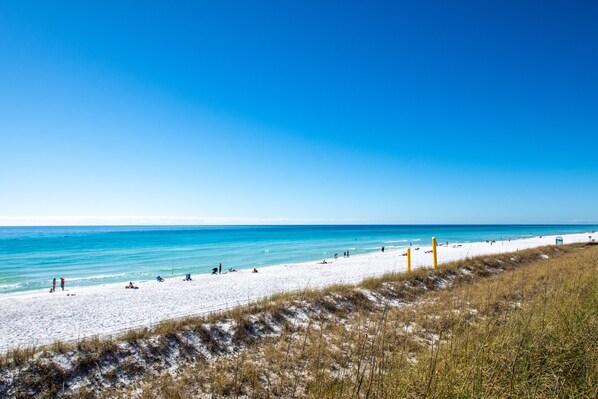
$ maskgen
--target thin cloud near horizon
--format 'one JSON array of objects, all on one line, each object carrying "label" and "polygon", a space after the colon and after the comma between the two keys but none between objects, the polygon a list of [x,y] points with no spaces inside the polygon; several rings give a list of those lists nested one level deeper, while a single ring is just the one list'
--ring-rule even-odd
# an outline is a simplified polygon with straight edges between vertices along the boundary
[{"label": "thin cloud near horizon", "polygon": [[[267,218],[251,217],[210,217],[188,216],[0,216],[0,227],[88,226],[174,226],[179,225],[183,226],[204,225],[302,225],[335,224],[339,225],[356,224],[409,224],[420,224],[448,225],[456,223],[446,223],[440,222],[432,223],[396,222],[378,223],[367,220],[355,218],[334,219],[330,218],[296,218],[274,217]],[[568,220],[570,221],[547,223],[464,223],[467,224],[578,224],[598,224],[598,221],[590,220]]]},{"label": "thin cloud near horizon", "polygon": [[335,219],[313,218],[293,218],[275,217],[269,218],[247,217],[202,217],[190,216],[186,217],[174,216],[38,216],[18,216],[14,217],[10,216],[0,216],[0,226],[75,226],[139,225],[248,225],[255,224],[259,225],[264,224],[323,224],[327,223],[336,224],[361,223],[368,222],[361,219]]}]

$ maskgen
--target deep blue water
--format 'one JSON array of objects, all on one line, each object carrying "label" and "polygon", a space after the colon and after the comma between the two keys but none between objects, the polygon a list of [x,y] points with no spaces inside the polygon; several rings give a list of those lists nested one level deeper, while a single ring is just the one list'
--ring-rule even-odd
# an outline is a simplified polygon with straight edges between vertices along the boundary
[{"label": "deep blue water", "polygon": [[222,261],[224,271],[231,267],[239,269],[322,259],[349,249],[353,255],[379,250],[382,245],[389,249],[407,247],[409,242],[427,244],[434,235],[441,242],[467,242],[506,238],[517,238],[541,235],[573,233],[598,230],[597,225],[410,225],[336,226],[204,226],[32,227],[0,227],[0,294],[19,291],[49,288],[53,277],[66,277],[68,286],[77,286],[152,279],[159,275],[165,277],[182,276],[186,273],[207,273]]}]

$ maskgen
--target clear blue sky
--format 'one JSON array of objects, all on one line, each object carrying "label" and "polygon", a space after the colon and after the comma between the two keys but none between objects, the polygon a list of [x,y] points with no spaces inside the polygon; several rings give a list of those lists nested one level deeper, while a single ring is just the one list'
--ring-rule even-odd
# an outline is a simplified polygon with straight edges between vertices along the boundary
[{"label": "clear blue sky", "polygon": [[115,216],[151,217],[207,217],[209,221],[245,222],[474,223],[541,223],[598,222],[598,1],[427,1],[359,2],[290,1],[130,2],[33,1],[19,0],[0,3],[0,224],[19,218],[86,216],[109,219]]}]

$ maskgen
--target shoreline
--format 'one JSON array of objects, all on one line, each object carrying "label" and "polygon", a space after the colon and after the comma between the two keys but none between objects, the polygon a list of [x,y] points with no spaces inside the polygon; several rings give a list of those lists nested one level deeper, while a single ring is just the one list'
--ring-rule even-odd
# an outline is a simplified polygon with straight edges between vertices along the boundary
[{"label": "shoreline", "polygon": [[404,249],[411,242],[418,245],[429,243],[430,237],[435,236],[441,241],[468,243],[483,240],[513,240],[545,235],[572,234],[598,230],[598,225],[459,225],[355,225],[339,226],[195,226],[183,231],[175,226],[164,229],[140,226],[124,228],[95,226],[89,227],[14,228],[0,227],[0,295],[39,292],[44,294],[49,291],[53,277],[65,277],[69,288],[84,287],[134,281],[152,280],[158,275],[171,277],[209,273],[212,267],[222,262],[226,269],[231,266],[240,269],[313,261],[350,249],[352,255],[377,252],[381,247]]},{"label": "shoreline", "polygon": [[[133,282],[140,288],[136,290],[124,289],[125,283],[112,283],[94,286],[74,287],[51,294],[44,290],[0,294],[0,307],[7,322],[0,324],[0,353],[11,349],[51,344],[56,341],[74,341],[85,337],[117,335],[131,329],[149,327],[166,320],[192,316],[198,316],[225,310],[252,302],[280,293],[321,288],[335,284],[354,284],[368,278],[394,272],[406,272],[406,257],[402,256],[404,249],[390,249],[384,252],[378,251],[339,259],[326,258],[327,264],[322,264],[316,261],[261,267],[256,274],[248,270],[240,270],[234,273],[192,275],[193,281],[185,282],[182,277],[167,278],[161,284],[154,280]],[[508,241],[456,243],[438,247],[438,260],[440,264],[476,256],[502,253],[555,244],[556,234]],[[431,266],[433,257],[425,252],[431,249],[431,245],[421,245],[419,251],[412,249],[412,268]],[[591,232],[561,235],[565,244],[587,241]]]}]

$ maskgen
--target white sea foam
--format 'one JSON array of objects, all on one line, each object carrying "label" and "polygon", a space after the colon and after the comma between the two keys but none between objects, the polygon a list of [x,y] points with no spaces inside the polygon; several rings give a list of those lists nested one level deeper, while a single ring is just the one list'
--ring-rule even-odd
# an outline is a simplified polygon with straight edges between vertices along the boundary
[{"label": "white sea foam", "polygon": [[0,284],[0,291],[2,290],[15,289],[20,287],[20,283],[13,283],[11,284]]}]

